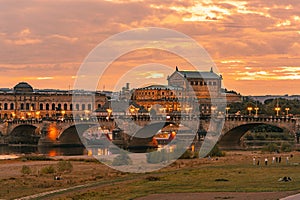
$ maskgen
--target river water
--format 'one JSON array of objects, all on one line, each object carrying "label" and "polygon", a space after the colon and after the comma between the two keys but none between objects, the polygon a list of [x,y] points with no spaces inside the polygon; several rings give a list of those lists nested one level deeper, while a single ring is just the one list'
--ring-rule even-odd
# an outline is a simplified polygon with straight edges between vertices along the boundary
[{"label": "river water", "polygon": [[11,155],[18,154],[16,155],[23,154],[40,154],[50,156],[65,156],[86,155],[109,155],[111,152],[107,149],[109,148],[90,148],[86,149],[85,147],[54,147],[48,148],[50,147],[30,146],[0,146],[0,155]]}]

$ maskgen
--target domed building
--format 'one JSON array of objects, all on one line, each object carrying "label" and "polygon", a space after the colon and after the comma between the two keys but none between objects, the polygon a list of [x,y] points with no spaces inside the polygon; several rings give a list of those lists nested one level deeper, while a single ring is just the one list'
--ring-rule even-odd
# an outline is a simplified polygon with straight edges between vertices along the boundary
[{"label": "domed building", "polygon": [[[87,117],[93,112],[97,109],[102,107],[107,101],[106,95],[98,92],[86,91],[67,90],[49,89],[35,89],[29,84],[25,82],[20,82],[11,89],[6,88],[0,89],[0,119],[26,119],[55,118],[61,116],[66,118],[71,117]],[[73,105],[73,97],[76,97],[76,103],[77,104]]]},{"label": "domed building", "polygon": [[33,87],[27,83],[25,82],[21,82],[17,84],[13,89],[14,93],[33,93]]}]

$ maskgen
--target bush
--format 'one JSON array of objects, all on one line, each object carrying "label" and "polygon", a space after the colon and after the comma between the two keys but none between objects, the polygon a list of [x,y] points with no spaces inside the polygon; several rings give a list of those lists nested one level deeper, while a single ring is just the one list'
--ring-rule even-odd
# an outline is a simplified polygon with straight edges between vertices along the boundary
[{"label": "bush", "polygon": [[113,166],[117,166],[128,165],[132,164],[132,162],[129,156],[125,152],[121,152],[121,154],[115,157],[112,163]]},{"label": "bush", "polygon": [[186,150],[180,157],[179,159],[190,159],[195,158],[195,153],[190,150]]},{"label": "bush", "polygon": [[292,145],[289,143],[285,142],[281,144],[281,151],[284,152],[291,152],[292,150]]},{"label": "bush", "polygon": [[54,166],[52,165],[48,165],[50,166],[46,166],[41,169],[41,173],[44,174],[52,174],[56,172]]},{"label": "bush", "polygon": [[60,172],[66,172],[70,173],[73,169],[73,166],[70,161],[59,161],[57,164],[57,171]]},{"label": "bush", "polygon": [[27,175],[31,173],[31,170],[29,166],[25,165],[23,165],[21,171],[22,174],[26,174]]},{"label": "bush", "polygon": [[272,152],[277,152],[279,149],[278,145],[274,143],[269,143],[269,144],[265,146],[263,150],[265,151]]},{"label": "bush", "polygon": [[213,157],[221,157],[225,156],[225,153],[220,150],[217,145],[215,145],[208,155],[208,156]]}]

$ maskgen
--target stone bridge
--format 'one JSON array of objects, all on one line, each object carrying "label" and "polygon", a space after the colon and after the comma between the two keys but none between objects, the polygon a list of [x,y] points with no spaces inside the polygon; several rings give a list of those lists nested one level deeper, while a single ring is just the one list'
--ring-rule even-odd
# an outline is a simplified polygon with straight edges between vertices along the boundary
[{"label": "stone bridge", "polygon": [[[55,121],[14,121],[2,123],[0,126],[1,135],[5,137],[7,143],[27,143],[37,144],[45,146],[62,146],[69,145],[73,146],[78,145],[82,145],[80,137],[81,137],[84,131],[94,126],[100,126],[112,130],[116,128],[115,125],[127,132],[138,132],[135,136],[128,136],[134,138],[146,137],[151,138],[160,129],[171,124],[178,125],[180,124],[193,130],[209,130],[213,132],[215,127],[209,118],[201,118],[200,120],[194,117],[190,116],[156,117],[152,117],[150,122],[150,117],[141,116],[134,118],[131,116],[122,117],[115,116],[115,120],[100,120],[94,119],[73,121],[75,120]],[[240,116],[220,116],[215,118],[221,125],[224,120],[224,125],[221,133],[216,133],[220,135],[219,140],[220,147],[224,149],[231,149],[240,148],[240,138],[248,131],[259,125],[265,124],[278,127],[287,130],[292,134],[296,134],[298,130],[300,120],[293,118],[259,117],[248,116],[244,117]],[[138,138],[132,143],[139,143]],[[135,131],[139,128],[139,132]]]}]

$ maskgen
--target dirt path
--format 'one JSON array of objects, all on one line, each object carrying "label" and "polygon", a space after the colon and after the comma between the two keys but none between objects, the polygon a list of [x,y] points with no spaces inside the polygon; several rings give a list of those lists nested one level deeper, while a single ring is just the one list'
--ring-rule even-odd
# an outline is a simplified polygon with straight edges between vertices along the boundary
[{"label": "dirt path", "polygon": [[258,192],[252,193],[230,192],[214,192],[192,193],[181,193],[159,194],[155,194],[144,197],[138,198],[135,200],[154,200],[152,199],[159,200],[211,200],[222,199],[243,200],[275,200],[289,196],[294,194],[297,192],[293,191],[292,192],[288,191],[290,192]]}]

